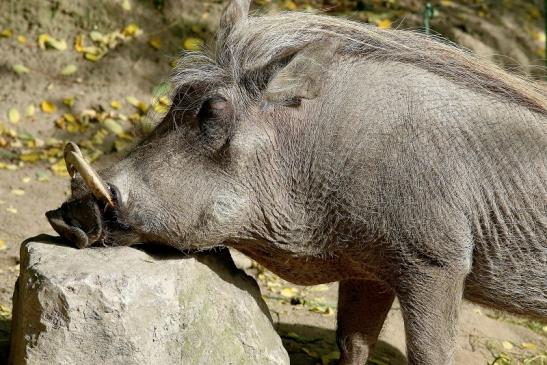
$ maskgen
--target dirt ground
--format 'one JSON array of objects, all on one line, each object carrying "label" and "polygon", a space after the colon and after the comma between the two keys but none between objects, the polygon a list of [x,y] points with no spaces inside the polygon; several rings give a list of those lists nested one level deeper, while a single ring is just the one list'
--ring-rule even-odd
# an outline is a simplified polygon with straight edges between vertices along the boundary
[{"label": "dirt ground", "polygon": [[[60,148],[66,140],[75,140],[85,146],[84,153],[96,161],[97,166],[106,166],[120,157],[146,127],[151,115],[161,114],[161,95],[173,64],[182,47],[190,48],[208,38],[215,27],[222,5],[219,1],[176,0],[169,1],[103,0],[90,2],[79,0],[5,0],[0,2],[0,363],[7,350],[13,286],[18,274],[19,244],[25,238],[42,233],[53,233],[44,216],[45,211],[58,207],[68,194],[68,181],[59,162]],[[511,1],[504,2],[506,8],[491,8],[488,1],[446,1],[434,2],[436,10],[432,23],[433,29],[495,61],[524,73],[539,74],[545,38],[541,25],[543,21],[536,1],[519,1],[516,9]],[[242,258],[238,258],[261,285],[262,292],[294,364],[334,364],[337,356],[334,339],[337,283],[309,288],[295,287]],[[547,324],[525,320],[467,303],[463,307],[455,364],[547,364]],[[416,28],[422,24],[423,3],[419,1],[275,1],[261,0],[258,10],[323,8],[332,11],[344,11],[344,15],[389,27]],[[371,364],[404,364],[404,331],[399,309],[395,303],[390,313]],[[54,41],[43,40],[46,49],[40,48],[38,40],[41,34],[46,34]],[[66,40],[66,50],[58,41]]]}]

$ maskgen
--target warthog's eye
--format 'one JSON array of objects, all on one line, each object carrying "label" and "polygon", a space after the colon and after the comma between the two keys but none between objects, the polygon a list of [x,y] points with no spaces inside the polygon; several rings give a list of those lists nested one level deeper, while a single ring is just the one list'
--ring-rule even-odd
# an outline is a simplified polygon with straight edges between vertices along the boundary
[{"label": "warthog's eye", "polygon": [[208,143],[212,143],[214,148],[220,147],[224,145],[230,134],[231,126],[232,109],[230,104],[227,100],[220,96],[215,96],[204,101],[197,114],[197,118],[200,130]]}]

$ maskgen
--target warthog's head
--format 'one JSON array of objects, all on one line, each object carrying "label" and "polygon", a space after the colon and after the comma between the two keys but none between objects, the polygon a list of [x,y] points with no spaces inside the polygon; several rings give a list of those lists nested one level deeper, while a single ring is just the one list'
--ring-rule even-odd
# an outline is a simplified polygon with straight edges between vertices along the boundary
[{"label": "warthog's head", "polygon": [[47,217],[56,231],[80,248],[100,242],[104,243],[129,244],[137,242],[160,242],[184,248],[204,248],[233,241],[251,240],[273,234],[277,224],[291,224],[294,209],[290,207],[292,177],[289,172],[296,162],[289,159],[291,146],[297,145],[302,126],[297,121],[314,114],[320,105],[311,103],[320,94],[325,66],[333,58],[337,45],[328,38],[292,40],[289,45],[273,44],[257,46],[268,40],[257,39],[257,34],[246,35],[249,1],[235,0],[227,6],[221,18],[216,50],[211,57],[201,53],[188,54],[181,60],[173,80],[175,87],[171,108],[155,130],[120,162],[98,174],[84,161],[76,145],[68,144],[64,157],[72,177],[72,197],[58,209],[47,213]]}]

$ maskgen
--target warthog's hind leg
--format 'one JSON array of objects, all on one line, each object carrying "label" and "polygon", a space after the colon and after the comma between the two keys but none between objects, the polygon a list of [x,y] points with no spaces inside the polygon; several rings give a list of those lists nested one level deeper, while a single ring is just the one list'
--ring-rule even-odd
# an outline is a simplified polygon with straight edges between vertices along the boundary
[{"label": "warthog's hind leg", "polygon": [[405,324],[408,361],[409,365],[448,365],[453,363],[453,358],[456,342],[458,320],[463,292],[463,284],[467,273],[461,271],[456,268],[428,267],[414,270],[400,278],[400,282],[397,292]]}]

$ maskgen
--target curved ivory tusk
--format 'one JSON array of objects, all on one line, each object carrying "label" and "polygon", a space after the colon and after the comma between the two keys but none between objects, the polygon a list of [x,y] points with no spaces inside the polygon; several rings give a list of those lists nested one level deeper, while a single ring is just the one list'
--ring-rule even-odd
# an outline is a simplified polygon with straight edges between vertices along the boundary
[{"label": "curved ivory tusk", "polygon": [[85,183],[95,197],[99,200],[113,207],[114,205],[110,191],[107,186],[91,166],[86,162],[77,145],[70,141],[65,147],[64,152],[64,157],[67,168],[67,170],[72,178],[77,171],[82,177]]}]

